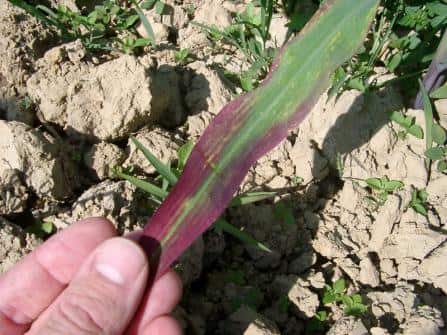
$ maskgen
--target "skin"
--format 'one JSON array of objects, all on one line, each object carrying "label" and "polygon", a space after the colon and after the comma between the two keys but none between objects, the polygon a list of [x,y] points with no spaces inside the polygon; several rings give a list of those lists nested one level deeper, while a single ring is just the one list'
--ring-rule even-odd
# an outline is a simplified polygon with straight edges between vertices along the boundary
[{"label": "skin", "polygon": [[79,222],[52,237],[8,271],[0,276],[0,335],[16,335],[25,333],[30,335],[75,334],[79,335],[96,334],[118,335],[122,334],[137,335],[181,335],[182,331],[177,322],[169,315],[180,300],[182,289],[181,281],[173,271],[168,272],[155,282],[148,293],[146,287],[149,271],[149,264],[144,252],[134,241],[139,238],[138,233],[127,238],[117,237],[117,233],[110,222],[103,218],[91,218]]}]

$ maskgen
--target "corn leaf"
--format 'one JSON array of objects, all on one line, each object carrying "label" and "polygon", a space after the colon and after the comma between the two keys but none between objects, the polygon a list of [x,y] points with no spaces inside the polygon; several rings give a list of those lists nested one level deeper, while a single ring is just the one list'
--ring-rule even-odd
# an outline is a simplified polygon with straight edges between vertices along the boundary
[{"label": "corn leaf", "polygon": [[186,248],[216,220],[227,206],[252,165],[261,157],[286,138],[290,129],[295,129],[311,110],[321,95],[329,87],[331,74],[355,53],[364,39],[377,8],[379,0],[327,0],[298,35],[280,51],[274,61],[269,75],[260,87],[240,97],[226,105],[207,128],[191,153],[182,175],[166,199],[145,227],[140,243],[151,257],[154,280],[162,275]]}]

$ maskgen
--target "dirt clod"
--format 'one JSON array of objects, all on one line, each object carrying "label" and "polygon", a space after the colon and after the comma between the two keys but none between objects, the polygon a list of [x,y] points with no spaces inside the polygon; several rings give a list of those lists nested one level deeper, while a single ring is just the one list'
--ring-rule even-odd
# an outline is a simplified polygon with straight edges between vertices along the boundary
[{"label": "dirt clod", "polygon": [[151,80],[147,73],[149,67],[133,56],[124,56],[95,67],[82,63],[77,64],[66,63],[61,67],[55,67],[47,62],[42,62],[40,69],[27,81],[28,93],[38,104],[43,122],[52,122],[61,126],[70,134],[85,137],[89,139],[112,140],[120,139],[157,118],[151,111]]},{"label": "dirt clod", "polygon": [[41,197],[59,200],[64,199],[71,195],[73,190],[77,183],[74,177],[74,164],[70,157],[64,152],[63,143],[53,137],[47,133],[18,122],[6,122],[0,120],[0,132],[2,135],[0,141],[0,171],[12,169],[18,170],[24,177],[26,185],[34,192]]},{"label": "dirt clod", "polygon": [[5,272],[8,270],[20,260],[28,253],[37,247],[41,242],[32,235],[27,233],[20,227],[5,220],[4,218],[0,217],[0,239],[2,243],[0,243],[0,274]]}]

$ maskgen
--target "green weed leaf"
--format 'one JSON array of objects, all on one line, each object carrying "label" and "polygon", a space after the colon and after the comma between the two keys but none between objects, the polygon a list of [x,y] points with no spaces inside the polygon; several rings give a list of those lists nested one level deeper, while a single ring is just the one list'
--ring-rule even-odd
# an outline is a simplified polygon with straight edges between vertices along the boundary
[{"label": "green weed leaf", "polygon": [[292,225],[295,224],[295,217],[294,217],[292,209],[288,206],[281,202],[280,202],[275,205],[274,210],[274,214],[276,218],[280,220],[284,223],[288,225]]},{"label": "green weed leaf", "polygon": [[433,141],[439,145],[443,145],[446,141],[447,137],[445,129],[439,125],[435,123],[432,128],[433,137]]},{"label": "green weed leaf", "polygon": [[418,203],[414,203],[413,205],[412,203],[412,208],[418,213],[426,217],[428,216],[428,214],[427,210],[422,204]]},{"label": "green weed leaf", "polygon": [[370,188],[373,189],[377,190],[381,190],[385,187],[384,186],[382,179],[378,178],[367,178],[369,179],[365,179],[365,181]]},{"label": "green weed leaf", "polygon": [[399,124],[399,125],[403,125],[406,119],[402,112],[398,111],[393,111],[390,115],[390,119],[395,122]]},{"label": "green weed leaf", "polygon": [[229,207],[235,207],[257,202],[268,199],[273,198],[276,194],[276,192],[249,192],[242,194],[234,198],[233,199],[230,204]]},{"label": "green weed leaf", "polygon": [[178,153],[178,168],[181,172],[183,170],[184,166],[185,166],[191,152],[194,147],[194,142],[190,141],[188,141],[179,148]]},{"label": "green weed leaf", "polygon": [[334,292],[340,294],[344,292],[346,288],[346,283],[344,279],[338,279],[335,283],[334,281],[333,288]]},{"label": "green weed leaf", "polygon": [[393,192],[397,190],[402,188],[404,185],[401,181],[393,180],[389,181],[384,181],[384,188],[386,192]]},{"label": "green weed leaf", "polygon": [[157,14],[162,15],[164,12],[165,7],[165,3],[164,3],[161,1],[157,1],[155,5],[155,10]]},{"label": "green weed leaf", "polygon": [[134,15],[130,16],[126,19],[125,24],[125,28],[128,28],[132,26],[138,21],[139,17],[138,15]]},{"label": "green weed leaf", "polygon": [[419,126],[417,125],[413,125],[407,129],[410,134],[419,139],[423,139],[424,137],[423,129]]},{"label": "green weed leaf", "polygon": [[403,57],[401,52],[398,52],[392,56],[387,65],[387,69],[388,68],[390,72],[394,72],[401,62]]},{"label": "green weed leaf", "polygon": [[326,311],[318,311],[315,316],[319,321],[323,322],[327,320],[328,316]]},{"label": "green weed leaf", "polygon": [[432,160],[439,160],[445,157],[445,152],[444,148],[440,147],[434,147],[427,150],[426,149],[425,156],[428,158]]},{"label": "green weed leaf", "polygon": [[426,190],[424,188],[423,190],[419,190],[417,193],[418,200],[419,198],[423,203],[427,202],[428,198],[428,194]]},{"label": "green weed leaf", "polygon": [[141,8],[142,8],[146,10],[148,10],[152,9],[157,1],[158,0],[146,0],[141,3]]},{"label": "green weed leaf", "polygon": [[446,160],[442,160],[438,162],[437,169],[439,172],[443,172],[447,170],[447,162]]},{"label": "green weed leaf", "polygon": [[331,291],[327,292],[325,292],[325,293],[322,300],[323,304],[326,305],[335,302],[337,299],[335,294]]}]

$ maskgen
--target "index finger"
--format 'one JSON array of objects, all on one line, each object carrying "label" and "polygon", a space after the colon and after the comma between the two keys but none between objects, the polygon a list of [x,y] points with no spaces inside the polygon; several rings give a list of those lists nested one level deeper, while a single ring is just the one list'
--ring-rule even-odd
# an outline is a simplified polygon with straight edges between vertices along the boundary
[{"label": "index finger", "polygon": [[44,310],[50,305],[63,290],[88,256],[100,243],[116,235],[116,231],[108,220],[101,218],[93,218],[80,221],[52,237],[37,249],[22,260],[8,272],[0,276],[0,335],[11,335],[22,334],[39,315]]}]

